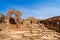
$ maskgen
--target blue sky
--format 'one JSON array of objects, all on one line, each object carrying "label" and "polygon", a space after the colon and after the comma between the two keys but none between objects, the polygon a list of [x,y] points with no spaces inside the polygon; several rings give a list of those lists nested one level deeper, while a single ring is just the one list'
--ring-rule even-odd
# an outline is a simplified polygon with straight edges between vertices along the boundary
[{"label": "blue sky", "polygon": [[60,14],[60,0],[0,0],[0,14],[3,13],[1,14],[6,15],[7,14],[7,10],[20,10],[22,13],[22,18],[27,18],[28,16],[32,16],[38,18],[47,18],[55,16],[59,16]]}]

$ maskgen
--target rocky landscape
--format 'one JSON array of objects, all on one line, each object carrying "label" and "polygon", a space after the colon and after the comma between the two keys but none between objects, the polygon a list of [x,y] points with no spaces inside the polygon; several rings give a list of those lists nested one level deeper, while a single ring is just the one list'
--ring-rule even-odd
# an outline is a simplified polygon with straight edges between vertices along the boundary
[{"label": "rocky landscape", "polygon": [[[34,17],[27,17],[26,19],[22,19],[21,17],[22,13],[19,11],[14,10],[10,10],[8,11],[6,16],[1,14],[0,15],[0,40],[60,40],[60,16],[50,17],[52,18],[45,19],[41,20],[43,19],[38,19]],[[16,18],[11,17],[11,15],[13,15],[14,13],[15,17]]]}]

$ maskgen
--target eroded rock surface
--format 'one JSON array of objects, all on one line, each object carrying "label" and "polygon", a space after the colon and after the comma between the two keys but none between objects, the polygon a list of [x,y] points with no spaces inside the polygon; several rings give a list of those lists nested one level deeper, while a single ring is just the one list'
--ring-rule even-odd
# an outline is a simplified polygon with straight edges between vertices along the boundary
[{"label": "eroded rock surface", "polygon": [[56,16],[56,17],[49,18],[44,20],[39,21],[46,26],[48,28],[54,30],[58,32],[60,32],[60,16]]},{"label": "eroded rock surface", "polygon": [[[60,17],[58,16],[59,17],[54,17],[47,19],[43,20],[37,19],[33,17],[28,17],[25,19],[21,19],[21,12],[19,11],[13,10],[9,10],[7,16],[0,15],[0,40],[60,40],[60,32],[59,34],[60,30]],[[14,14],[15,14],[16,18],[12,18],[11,15]],[[3,19],[4,19],[4,20],[3,21]]]},{"label": "eroded rock surface", "polygon": [[0,16],[0,24],[4,22],[4,17],[1,13]]}]

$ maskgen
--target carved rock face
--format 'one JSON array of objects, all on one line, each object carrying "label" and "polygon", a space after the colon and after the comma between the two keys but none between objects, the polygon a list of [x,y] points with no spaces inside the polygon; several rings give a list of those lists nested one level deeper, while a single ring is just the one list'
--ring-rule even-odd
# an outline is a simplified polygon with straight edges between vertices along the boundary
[{"label": "carved rock face", "polygon": [[[7,15],[5,19],[6,23],[9,24],[14,24],[19,25],[20,23],[20,18],[22,14],[20,11],[13,10],[9,10]],[[12,13],[13,14],[15,15],[15,19],[11,18]]]},{"label": "carved rock face", "polygon": [[44,24],[47,28],[58,31],[59,33],[60,31],[60,25],[59,27],[60,23],[60,16],[56,16],[58,17],[53,17],[45,20],[41,20],[40,23]]},{"label": "carved rock face", "polygon": [[26,21],[27,20],[30,21],[32,23],[37,23],[38,20],[34,17],[27,17]]},{"label": "carved rock face", "polygon": [[1,13],[0,15],[0,23],[3,23],[4,21],[4,17]]},{"label": "carved rock face", "polygon": [[[54,17],[44,20],[39,20],[33,17],[28,17],[27,19],[21,20],[21,15],[22,15],[20,11],[13,10],[9,10],[7,16],[6,17],[1,14],[0,15],[0,23],[5,23],[3,22],[7,23],[7,24],[3,26],[7,26],[8,28],[8,26],[12,28],[12,26],[14,30],[14,26],[16,29],[16,27],[21,28],[25,28],[30,27],[34,28],[41,25],[40,23],[44,24],[44,26],[50,29],[52,29],[56,31],[60,32],[60,16],[56,17]],[[15,15],[16,18],[12,18],[11,16],[12,14],[16,14]],[[13,26],[13,24],[14,24],[14,25]],[[24,27],[21,27],[22,26]]]}]

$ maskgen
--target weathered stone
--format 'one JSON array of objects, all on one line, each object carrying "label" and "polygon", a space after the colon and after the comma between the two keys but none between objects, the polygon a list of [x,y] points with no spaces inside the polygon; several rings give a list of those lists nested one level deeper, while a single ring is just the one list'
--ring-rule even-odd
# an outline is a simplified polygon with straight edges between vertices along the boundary
[{"label": "weathered stone", "polygon": [[60,16],[55,16],[57,17],[48,18],[50,19],[41,20],[40,23],[44,24],[47,28],[60,32],[60,25],[59,27],[60,23]]},{"label": "weathered stone", "polygon": [[1,13],[0,16],[0,23],[4,23],[4,17]]},{"label": "weathered stone", "polygon": [[32,23],[37,23],[38,20],[34,17],[27,17],[26,21],[27,20],[28,20]]},{"label": "weathered stone", "polygon": [[20,11],[13,10],[9,10],[7,15],[5,19],[6,23],[9,24],[11,23],[9,21],[12,14],[15,14],[16,17],[15,20],[12,21],[16,21],[15,22],[17,26],[17,28],[20,24],[20,18],[22,14]]},{"label": "weathered stone", "polygon": [[[58,40],[59,39],[60,40],[60,33],[56,32],[55,30],[58,30],[59,32],[60,26],[60,18],[59,20],[60,17],[57,17],[56,19],[56,17],[44,20],[40,20],[33,17],[29,17],[26,19],[21,19],[21,12],[14,10],[9,10],[7,16],[4,17],[5,23],[4,24],[0,24],[0,40],[54,40],[52,39],[56,40],[54,39]],[[12,14],[15,14],[16,18],[11,17]],[[2,18],[2,15],[0,15],[0,19],[1,17],[0,21]],[[55,29],[53,30],[49,30],[51,29]],[[50,29],[48,29],[49,27]],[[18,28],[17,29],[17,27],[18,27]],[[59,28],[58,29],[58,27],[59,27]]]}]

